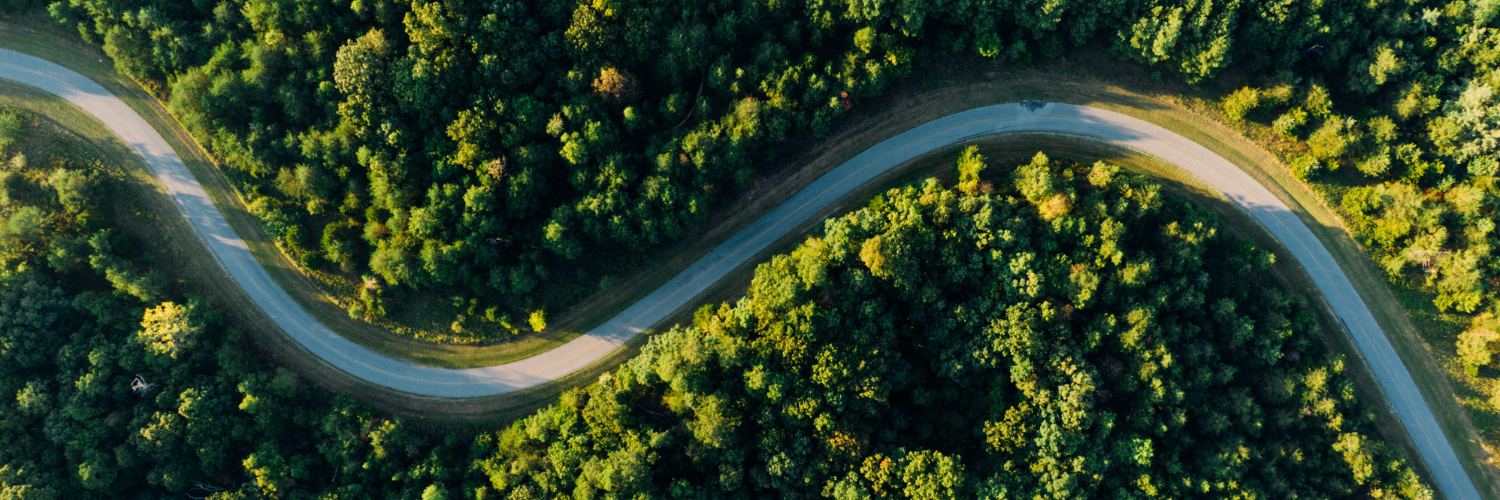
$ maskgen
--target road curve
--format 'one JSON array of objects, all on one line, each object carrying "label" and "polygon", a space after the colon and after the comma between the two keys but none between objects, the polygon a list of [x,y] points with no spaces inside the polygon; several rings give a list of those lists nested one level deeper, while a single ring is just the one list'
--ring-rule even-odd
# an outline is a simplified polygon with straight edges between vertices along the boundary
[{"label": "road curve", "polygon": [[65,99],[98,119],[144,158],[225,269],[288,335],[325,362],[366,381],[417,395],[456,398],[502,394],[539,385],[579,369],[604,356],[697,297],[705,289],[852,190],[886,172],[931,151],[982,136],[1010,133],[1057,133],[1081,136],[1124,146],[1158,158],[1195,175],[1250,214],[1289,250],[1310,275],[1338,317],[1342,320],[1416,444],[1444,495],[1451,500],[1481,499],[1411,377],[1364,302],[1325,247],[1283,202],[1231,163],[1198,144],[1151,123],[1114,112],[1074,105],[1030,103],[987,106],[940,118],[883,141],[826,174],[767,215],[734,236],[654,292],[590,332],[543,354],[508,364],[466,369],[446,369],[415,365],[383,357],[336,334],[305,312],[272,280],[169,145],[145,120],[98,84],[60,65],[0,48],[0,77],[33,86]]}]

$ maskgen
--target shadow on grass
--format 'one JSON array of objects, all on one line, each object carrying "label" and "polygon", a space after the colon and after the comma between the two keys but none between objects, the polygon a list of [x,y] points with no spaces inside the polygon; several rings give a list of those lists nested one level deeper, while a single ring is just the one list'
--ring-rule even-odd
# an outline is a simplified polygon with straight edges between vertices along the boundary
[{"label": "shadow on grass", "polygon": [[[922,69],[931,72],[897,84],[883,97],[861,102],[853,113],[841,120],[833,136],[795,141],[783,150],[794,156],[823,148],[826,140],[837,139],[839,133],[845,134],[847,150],[857,152],[877,142],[885,135],[880,130],[900,129],[902,123],[920,122],[925,117],[940,116],[980,105],[1024,99],[1039,99],[1092,105],[1133,115],[1155,114],[1151,120],[1195,138],[1212,132],[1196,131],[1195,117],[1181,108],[1166,105],[1149,96],[1122,90],[1111,85],[1126,85],[1153,95],[1202,95],[1204,91],[1164,82],[1152,82],[1141,77],[1139,68],[1127,67],[1109,59],[1096,57],[1091,61],[1086,51],[1074,59],[1083,63],[1070,62],[1065,59],[1049,63],[1039,71],[1000,67],[971,69],[963,64],[933,65]],[[1328,225],[1316,225],[1307,214],[1299,213],[1302,219],[1320,236],[1343,233],[1342,228]],[[814,171],[819,168],[804,161],[793,161],[774,169],[769,173],[807,168]],[[271,357],[295,356],[296,346],[269,347]],[[1421,337],[1431,343],[1433,331],[1423,328],[1419,329]],[[316,380],[327,380],[315,369],[303,374]],[[772,247],[780,251],[795,243],[805,231],[785,245]],[[1032,143],[1027,152],[1050,148]],[[932,93],[910,92],[914,89],[941,90]],[[870,126],[875,121],[875,133],[861,128]],[[1096,75],[1111,75],[1109,80],[1100,80]],[[883,123],[878,118],[892,117],[897,118]],[[1279,189],[1272,186],[1261,176],[1262,182],[1273,189]],[[1414,313],[1413,320],[1420,321],[1420,313]],[[839,159],[826,168],[842,163]],[[1403,358],[1409,358],[1407,351],[1402,351]],[[327,384],[332,389],[342,384]],[[1171,189],[1172,182],[1162,181]],[[371,395],[372,403],[380,397]],[[1456,406],[1456,401],[1449,401],[1449,406]],[[849,202],[854,208],[862,204]],[[276,342],[272,340],[267,343],[274,346]],[[1419,384],[1427,391],[1427,384]],[[972,78],[982,73],[983,78]],[[1178,183],[1187,187],[1191,183]],[[1444,378],[1439,385],[1447,384]],[[871,189],[865,196],[877,190]],[[1426,393],[1430,401],[1434,397]],[[525,412],[511,411],[507,414]],[[893,112],[889,108],[900,108]]]}]

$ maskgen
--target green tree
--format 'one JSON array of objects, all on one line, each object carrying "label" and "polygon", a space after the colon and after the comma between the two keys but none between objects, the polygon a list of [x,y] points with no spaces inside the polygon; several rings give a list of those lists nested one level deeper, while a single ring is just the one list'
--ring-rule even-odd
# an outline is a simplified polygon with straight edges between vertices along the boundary
[{"label": "green tree", "polygon": [[1430,134],[1434,143],[1460,161],[1468,161],[1494,154],[1500,145],[1500,103],[1489,85],[1476,81],[1470,81],[1456,100],[1446,103],[1443,107],[1444,115],[1432,122]]},{"label": "green tree", "polygon": [[962,152],[955,166],[959,183],[958,188],[968,194],[975,194],[981,189],[981,175],[987,166],[985,158],[979,154],[977,146],[970,146]]},{"label": "green tree", "polygon": [[1477,317],[1469,328],[1458,336],[1457,351],[1460,360],[1470,376],[1477,376],[1477,368],[1491,365],[1496,348],[1495,342],[1500,341],[1500,334],[1496,331],[1494,318],[1486,316]]},{"label": "green tree", "polygon": [[203,327],[192,315],[189,309],[173,302],[164,302],[146,310],[137,337],[142,344],[152,353],[176,359],[198,342],[198,338]]},{"label": "green tree", "polygon": [[24,131],[20,115],[13,113],[0,113],[0,157],[6,157],[7,152],[10,147],[24,140]]},{"label": "green tree", "polygon": [[1249,114],[1261,106],[1261,90],[1253,87],[1244,87],[1223,98],[1221,106],[1230,120],[1241,121]]}]

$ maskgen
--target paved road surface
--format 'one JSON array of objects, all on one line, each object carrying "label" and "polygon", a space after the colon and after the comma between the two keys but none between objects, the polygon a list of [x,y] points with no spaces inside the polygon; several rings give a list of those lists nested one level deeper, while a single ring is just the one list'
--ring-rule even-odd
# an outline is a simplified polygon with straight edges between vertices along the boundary
[{"label": "paved road surface", "polygon": [[981,136],[1020,132],[1042,132],[1078,135],[1118,144],[1149,154],[1186,170],[1222,192],[1268,229],[1302,264],[1349,331],[1411,435],[1444,494],[1451,500],[1476,500],[1480,498],[1408,372],[1366,306],[1327,250],[1286,205],[1237,167],[1203,147],[1158,126],[1118,113],[1074,105],[1030,103],[987,106],[937,119],[882,142],[841,165],[726,242],[660,288],[594,330],[548,352],[515,363],[468,369],[446,369],[414,365],[383,357],[337,335],[306,313],[271,279],[168,144],[141,117],[95,82],[59,65],[0,48],[0,77],[34,86],[68,100],[98,119],[144,157],[227,271],[287,334],[324,361],[364,380],[418,395],[457,398],[500,394],[535,386],[578,370],[615,349],[693,299],[710,286],[775,241],[847,193],[891,169],[931,151]]}]

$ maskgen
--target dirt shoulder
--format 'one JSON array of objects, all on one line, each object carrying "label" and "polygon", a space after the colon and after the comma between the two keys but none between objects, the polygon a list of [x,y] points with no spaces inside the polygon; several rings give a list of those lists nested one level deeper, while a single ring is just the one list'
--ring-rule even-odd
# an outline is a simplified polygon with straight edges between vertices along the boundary
[{"label": "dirt shoulder", "polygon": [[[1187,136],[1246,169],[1295,209],[1346,268],[1405,360],[1447,432],[1470,468],[1470,473],[1487,496],[1497,496],[1495,472],[1464,409],[1457,402],[1448,377],[1385,280],[1319,196],[1286,173],[1271,150],[1285,145],[1259,145],[1212,119],[1201,100],[1220,91],[1151,79],[1139,67],[1119,62],[1101,50],[1086,50],[1030,68],[999,67],[987,61],[963,58],[921,69],[919,76],[898,82],[883,97],[859,102],[825,138],[796,140],[779,151],[788,161],[771,167],[733,202],[671,247],[641,265],[640,270],[553,321],[557,334],[524,338],[501,350],[494,346],[444,346],[414,341],[350,319],[273,246],[210,160],[159,104],[137,86],[115,73],[99,51],[48,28],[29,29],[0,19],[0,45],[43,56],[99,81],[157,126],[202,181],[272,275],[318,319],[372,349],[411,361],[448,367],[475,366],[521,358],[559,344],[626,307],[823,174],[877,142],[932,119],[979,106],[1032,99],[1096,106],[1145,119]],[[420,398],[363,384],[319,362],[286,338],[230,283],[209,287],[237,326],[252,332],[268,355],[333,391],[350,393],[400,415],[425,416],[442,415],[441,421],[492,424],[507,421],[551,401],[562,389],[586,383],[630,356],[630,347],[569,378],[519,394],[467,400]],[[860,205],[871,194],[939,169],[943,162],[920,162],[850,195],[829,214]],[[754,265],[749,264],[700,299],[700,303],[731,298],[742,292]],[[790,248],[818,224],[812,222],[766,251],[767,255]],[[185,257],[201,270],[192,274],[208,277],[206,249]],[[658,329],[689,317],[689,309],[662,323]],[[1235,83],[1233,76],[1218,80],[1220,86]]]}]

